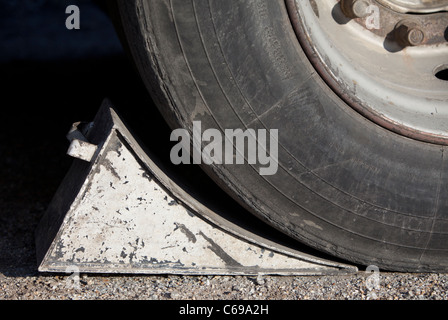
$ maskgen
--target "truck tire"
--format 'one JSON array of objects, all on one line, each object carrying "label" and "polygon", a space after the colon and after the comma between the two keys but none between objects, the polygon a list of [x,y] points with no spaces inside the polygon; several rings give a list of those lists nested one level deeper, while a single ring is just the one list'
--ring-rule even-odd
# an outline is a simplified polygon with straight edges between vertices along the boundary
[{"label": "truck tire", "polygon": [[387,270],[421,272],[448,271],[448,158],[446,145],[411,138],[378,124],[350,106],[318,72],[297,37],[284,1],[260,0],[255,1],[221,0],[117,0],[117,6],[127,44],[140,74],[155,103],[172,129],[183,128],[192,133],[194,121],[201,121],[202,129],[214,128],[223,132],[227,129],[278,129],[278,171],[272,175],[259,175],[259,166],[251,164],[219,164],[201,165],[210,177],[251,213],[290,236],[322,252],[362,265],[374,265]]}]

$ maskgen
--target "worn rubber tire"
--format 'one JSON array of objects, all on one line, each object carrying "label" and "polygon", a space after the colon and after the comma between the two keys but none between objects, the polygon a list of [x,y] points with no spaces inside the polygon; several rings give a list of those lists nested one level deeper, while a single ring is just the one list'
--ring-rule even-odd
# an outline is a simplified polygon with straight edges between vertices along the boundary
[{"label": "worn rubber tire", "polygon": [[172,128],[182,127],[192,131],[192,120],[202,120],[202,130],[209,128],[262,128],[279,130],[279,171],[273,176],[261,176],[254,165],[218,165],[204,166],[204,170],[223,188],[251,212],[292,237],[327,253],[363,265],[376,265],[382,269],[402,271],[448,271],[448,184],[446,147],[415,141],[387,130],[369,121],[345,104],[316,73],[297,40],[284,1],[262,0],[253,1],[243,0],[117,0],[125,36],[139,71],[160,110]]}]

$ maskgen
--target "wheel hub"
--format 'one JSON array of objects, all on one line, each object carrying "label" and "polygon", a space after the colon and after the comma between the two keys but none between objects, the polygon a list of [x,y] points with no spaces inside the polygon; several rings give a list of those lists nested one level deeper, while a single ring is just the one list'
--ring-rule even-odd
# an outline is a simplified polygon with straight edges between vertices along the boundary
[{"label": "wheel hub", "polygon": [[438,144],[448,145],[448,83],[446,76],[448,65],[448,12],[443,11],[448,7],[447,0],[434,1],[414,0],[327,0],[317,1],[287,0],[294,27],[303,48],[319,73],[340,97],[357,111],[378,124],[398,133],[415,139]]},{"label": "wheel hub", "polygon": [[[342,12],[345,17],[351,19],[369,31],[385,39],[389,45],[386,49],[393,51],[397,51],[409,46],[444,44],[448,41],[448,14],[445,10],[448,5],[448,0],[443,0],[436,2],[440,5],[435,7],[433,2],[425,2],[426,7],[422,7],[421,10],[432,8],[435,12],[423,14],[421,11],[405,11],[412,9],[410,4],[404,12],[402,12],[403,8],[392,5],[396,2],[409,3],[419,2],[423,0],[341,0],[339,5]],[[390,47],[395,45],[395,48]]]},{"label": "wheel hub", "polygon": [[387,7],[398,12],[405,13],[430,13],[443,11],[448,9],[448,0],[378,0],[376,1]]}]

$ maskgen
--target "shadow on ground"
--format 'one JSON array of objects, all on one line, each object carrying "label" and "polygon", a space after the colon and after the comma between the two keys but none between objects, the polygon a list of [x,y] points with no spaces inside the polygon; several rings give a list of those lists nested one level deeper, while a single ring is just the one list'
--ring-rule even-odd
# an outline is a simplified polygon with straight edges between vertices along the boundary
[{"label": "shadow on ground", "polygon": [[0,169],[0,272],[8,276],[23,276],[37,273],[34,242],[34,229],[73,160],[65,155],[68,145],[65,135],[73,122],[82,120],[91,121],[105,96],[115,100],[119,105],[136,106],[140,103],[150,107],[151,102],[123,51],[111,22],[103,11],[91,1],[71,1],[70,4],[78,4],[81,12],[81,29],[68,31],[65,27],[65,6],[59,1],[26,1],[17,6],[14,1],[0,0],[2,9],[0,20],[0,70],[3,82],[1,89]]}]

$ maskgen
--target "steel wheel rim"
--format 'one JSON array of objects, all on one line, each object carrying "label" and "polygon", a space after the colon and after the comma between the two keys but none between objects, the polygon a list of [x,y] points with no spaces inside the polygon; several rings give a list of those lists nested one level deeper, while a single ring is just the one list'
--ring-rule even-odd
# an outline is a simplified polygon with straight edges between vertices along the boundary
[{"label": "steel wheel rim", "polygon": [[[339,96],[357,111],[381,126],[407,137],[436,144],[448,145],[448,81],[440,76],[448,68],[448,41],[442,39],[437,43],[431,39],[427,40],[421,45],[404,47],[395,40],[383,35],[374,28],[366,29],[367,20],[372,18],[372,14],[359,18],[348,17],[343,13],[340,2],[335,0],[311,1],[287,0],[288,7],[293,25],[301,44],[317,71]],[[430,15],[439,23],[448,17],[447,11]],[[378,7],[386,13],[391,11],[375,1],[366,1],[370,5]],[[414,15],[395,13],[402,21],[409,16],[414,19]],[[418,15],[429,19],[428,15]],[[380,15],[379,24],[383,24]],[[392,33],[389,29],[385,33]]]},{"label": "steel wheel rim", "polygon": [[444,10],[448,10],[448,1],[446,0],[424,1],[426,0],[376,0],[381,4],[390,8],[398,12],[405,13],[429,13],[436,12]]}]

